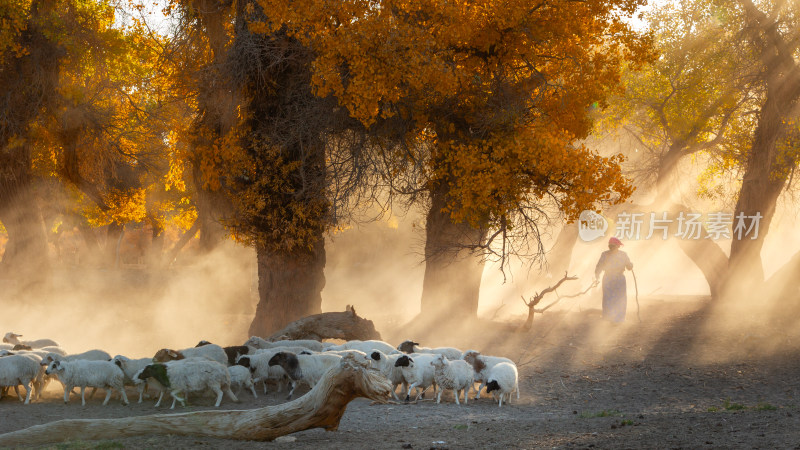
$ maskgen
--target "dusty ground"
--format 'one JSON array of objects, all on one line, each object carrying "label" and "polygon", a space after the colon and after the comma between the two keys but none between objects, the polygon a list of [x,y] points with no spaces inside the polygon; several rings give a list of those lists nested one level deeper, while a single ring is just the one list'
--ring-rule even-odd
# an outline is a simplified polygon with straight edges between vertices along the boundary
[{"label": "dusty ground", "polygon": [[[440,406],[428,400],[417,404],[370,405],[369,401],[357,400],[350,404],[336,433],[314,430],[297,433],[282,442],[253,443],[201,438],[146,436],[98,442],[61,443],[53,448],[345,448],[350,449],[397,448],[796,448],[800,446],[800,410],[796,401],[800,391],[800,352],[790,336],[768,330],[699,335],[707,315],[703,301],[683,302],[652,298],[643,304],[641,324],[636,321],[635,310],[629,310],[628,324],[616,327],[601,323],[598,310],[550,313],[535,320],[535,330],[521,338],[503,335],[490,339],[476,339],[463,345],[484,349],[485,353],[503,354],[519,361],[522,397],[501,409],[488,397],[457,407],[449,394]],[[75,398],[65,406],[56,387],[51,385],[41,401],[25,406],[10,397],[0,401],[0,434],[64,418],[103,418],[156,413],[150,401],[123,407],[117,400],[103,408],[100,394],[83,408]],[[254,399],[244,392],[238,405],[223,399],[223,408],[254,408],[283,402],[285,394],[271,394]],[[213,399],[206,396],[180,412],[209,409]]]}]

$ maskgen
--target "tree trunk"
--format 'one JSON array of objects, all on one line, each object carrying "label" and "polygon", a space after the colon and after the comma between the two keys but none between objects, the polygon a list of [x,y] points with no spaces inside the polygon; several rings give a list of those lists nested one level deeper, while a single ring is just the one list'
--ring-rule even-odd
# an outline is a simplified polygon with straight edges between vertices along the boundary
[{"label": "tree trunk", "polygon": [[291,322],[310,315],[321,313],[321,292],[325,285],[324,270],[326,259],[323,236],[320,232],[316,243],[309,252],[290,254],[280,254],[272,252],[260,245],[256,245],[259,286],[259,301],[254,319],[248,331],[251,336],[266,337],[283,328]]},{"label": "tree trunk", "polygon": [[323,428],[329,431],[336,431],[348,403],[359,396],[384,403],[392,391],[389,381],[378,372],[367,367],[366,361],[357,361],[355,357],[346,355],[340,365],[328,371],[311,391],[296,400],[279,405],[250,410],[204,411],[180,414],[140,416],[111,419],[66,419],[0,435],[0,446],[29,446],[78,439],[83,440],[114,439],[122,437],[144,435],[172,435],[197,436],[244,440],[269,441],[284,435],[313,428]]},{"label": "tree trunk", "polygon": [[50,277],[50,261],[48,255],[49,251],[44,223],[34,191],[30,177],[22,174],[17,174],[17,180],[7,178],[10,174],[4,170],[0,184],[0,220],[7,230],[8,240],[0,267],[5,275],[17,280],[19,289],[24,290],[44,287]]},{"label": "tree trunk", "polygon": [[106,233],[106,237],[104,249],[105,259],[106,264],[111,267],[118,268],[120,264],[119,248],[124,234],[124,225],[118,223],[113,221],[107,226]]},{"label": "tree trunk", "polygon": [[450,322],[477,317],[480,287],[484,266],[482,255],[477,255],[472,248],[481,243],[485,235],[484,231],[476,229],[465,223],[453,223],[448,212],[442,210],[446,207],[446,190],[441,188],[431,190],[431,206],[427,216],[426,228],[425,269],[421,302],[421,311],[424,321],[445,321]]},{"label": "tree trunk", "polygon": [[[786,114],[792,104],[785,104],[785,99],[776,100],[774,94],[767,98],[762,108],[746,168],[734,215],[734,228],[737,224],[737,218],[741,213],[746,217],[762,216],[757,223],[757,236],[754,229],[751,235],[738,239],[735,234],[732,241],[729,264],[730,282],[736,285],[731,289],[738,290],[743,282],[754,283],[764,282],[764,274],[761,256],[761,250],[775,212],[777,200],[786,182],[786,175],[777,176],[776,172],[779,168],[776,160],[778,155],[777,143],[785,134],[785,126]],[[745,220],[745,224],[749,226],[753,220]]]}]

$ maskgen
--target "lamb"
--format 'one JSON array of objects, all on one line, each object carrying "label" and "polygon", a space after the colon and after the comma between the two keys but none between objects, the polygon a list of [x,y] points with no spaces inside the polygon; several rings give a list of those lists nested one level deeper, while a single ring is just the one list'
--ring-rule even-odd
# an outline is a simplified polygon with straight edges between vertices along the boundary
[{"label": "lamb", "polygon": [[435,359],[436,355],[426,354],[416,354],[412,355],[403,355],[398,358],[395,363],[395,367],[400,367],[405,381],[408,385],[405,401],[410,401],[410,393],[412,388],[417,388],[417,394],[415,401],[422,397],[429,387],[434,386],[434,395],[436,391],[434,376],[434,370],[431,362]]},{"label": "lamb", "polygon": [[64,402],[68,404],[69,394],[73,387],[80,387],[82,406],[85,406],[85,387],[106,388],[106,396],[102,404],[106,406],[114,389],[121,394],[123,405],[129,404],[124,388],[124,374],[121,368],[109,361],[74,360],[76,361],[54,361],[50,363],[45,373],[50,374],[56,373],[64,386]]},{"label": "lamb", "polygon": [[32,389],[36,387],[37,397],[41,388],[41,378],[42,380],[41,368],[36,359],[25,355],[9,355],[4,357],[0,358],[0,387],[14,387],[17,393],[19,400],[23,401],[17,386],[21,384],[26,390],[26,396],[24,402],[26,405],[30,403]]},{"label": "lamb", "polygon": [[257,336],[251,336],[243,345],[254,347],[260,349],[267,349],[279,347],[294,346],[304,347],[310,350],[319,352],[324,350],[325,345],[321,342],[314,340],[282,340],[271,342]]},{"label": "lamb", "polygon": [[142,383],[137,382],[136,374],[149,364],[152,364],[152,359],[150,358],[131,359],[122,355],[117,355],[112,358],[112,362],[118,366],[124,372],[124,385],[136,385],[139,396],[138,403],[142,403],[144,393],[148,387],[146,381]]},{"label": "lamb", "polygon": [[236,394],[237,398],[243,388],[248,388],[256,399],[257,397],[251,373],[248,368],[238,365],[231,365],[228,369],[231,381],[231,387],[237,387]]},{"label": "lamb", "polygon": [[40,348],[48,346],[54,346],[58,347],[60,345],[58,343],[50,339],[40,339],[27,341],[21,341],[17,338],[22,337],[22,335],[11,332],[7,332],[3,338],[3,342],[14,345],[21,344],[26,345],[33,348]]},{"label": "lamb", "polygon": [[[480,352],[473,350],[468,350],[461,356],[464,360],[473,366],[475,373],[475,381],[481,383],[477,391],[476,399],[480,398],[481,391],[488,380],[488,376],[491,369],[493,367],[497,364],[503,362],[514,364],[510,359],[503,357],[481,355]],[[519,392],[517,391],[518,399],[519,397]]]},{"label": "lamb", "polygon": [[398,345],[397,350],[407,354],[417,353],[424,354],[422,353],[433,354],[441,354],[445,356],[451,361],[461,359],[462,353],[459,349],[452,347],[436,347],[438,348],[418,347],[420,344],[411,340],[407,340]]},{"label": "lamb", "polygon": [[358,340],[352,340],[340,345],[328,347],[326,351],[357,350],[369,354],[376,350],[380,351],[386,354],[390,354],[398,352],[391,345],[383,341],[375,340],[368,340],[364,341]]},{"label": "lamb", "polygon": [[518,377],[518,371],[514,364],[505,362],[501,362],[492,367],[487,378],[486,389],[488,394],[494,391],[499,391],[499,407],[502,407],[503,399],[506,395],[507,401],[510,404],[511,393],[517,391],[517,397],[519,400]]},{"label": "lamb", "polygon": [[[240,355],[253,354],[257,348],[245,345],[241,346],[233,346],[223,347],[228,359],[227,362],[228,366],[232,366],[236,364],[236,361]],[[211,344],[210,342],[205,340],[201,340],[194,348],[200,347]]]},{"label": "lamb", "polygon": [[165,362],[169,361],[195,357],[205,358],[214,361],[218,362],[226,367],[228,362],[228,357],[224,350],[219,345],[213,344],[209,344],[198,347],[187,348],[180,350],[176,350],[165,348],[158,351],[153,358],[153,362]]},{"label": "lamb", "polygon": [[375,350],[370,355],[371,365],[379,371],[389,380],[393,387],[392,391],[392,395],[394,399],[399,401],[396,392],[397,387],[401,384],[403,384],[405,389],[407,385],[404,380],[400,367],[396,367],[395,364],[396,360],[404,354],[398,353],[387,355],[385,353]]},{"label": "lamb", "polygon": [[437,404],[440,403],[442,394],[445,389],[453,389],[456,404],[460,406],[459,399],[459,394],[463,390],[464,398],[464,403],[468,404],[468,392],[470,387],[473,386],[474,380],[473,376],[474,372],[473,367],[465,361],[459,360],[449,361],[445,355],[439,355],[430,363],[434,368],[434,379],[439,390],[437,398]]},{"label": "lamb", "polygon": [[342,357],[334,354],[328,354],[298,355],[294,353],[282,351],[275,354],[268,362],[268,366],[278,366],[282,367],[289,377],[294,382],[290,390],[287,400],[290,400],[297,385],[298,380],[304,382],[311,388],[315,386],[326,372],[336,365],[340,363]]},{"label": "lamb", "polygon": [[[229,373],[225,364],[203,358],[192,357],[165,363],[154,363],[145,367],[137,376],[141,380],[152,378],[169,391],[174,400],[170,409],[174,409],[176,401],[180,401],[182,406],[185,406],[185,399],[180,397],[179,394],[191,391],[201,391],[209,389],[217,394],[215,407],[219,407],[224,393],[234,402],[239,401],[230,389],[231,381]],[[162,398],[159,397],[156,407],[160,405]]]}]

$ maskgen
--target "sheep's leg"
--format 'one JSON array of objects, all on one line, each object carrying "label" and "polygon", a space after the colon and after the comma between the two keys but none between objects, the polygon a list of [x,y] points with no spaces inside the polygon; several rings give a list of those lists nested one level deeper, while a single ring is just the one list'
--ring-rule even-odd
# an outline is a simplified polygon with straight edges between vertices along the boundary
[{"label": "sheep's leg", "polygon": [[20,393],[18,385],[16,385],[15,384],[14,389],[17,395],[19,401],[22,402],[24,401]]},{"label": "sheep's leg", "polygon": [[23,386],[26,390],[26,397],[24,403],[26,405],[30,403],[31,396],[33,388],[30,382],[28,382],[23,384]]},{"label": "sheep's leg", "polygon": [[252,382],[250,382],[247,387],[251,392],[254,397],[254,398],[258,398],[255,390],[254,385]]},{"label": "sheep's leg", "polygon": [[85,406],[85,386],[81,386],[80,388],[80,392],[82,404],[82,406]]},{"label": "sheep's leg", "polygon": [[69,395],[72,389],[72,386],[64,385],[64,402],[65,404],[68,403],[69,399]]},{"label": "sheep's leg", "polygon": [[97,392],[97,387],[92,387],[92,389],[89,398],[90,396],[90,400],[93,399],[93,395],[94,397],[96,390]]},{"label": "sheep's leg", "polygon": [[162,400],[164,395],[164,391],[162,389],[159,395],[158,399],[155,405],[156,408],[160,406]]},{"label": "sheep's leg", "polygon": [[477,395],[476,395],[475,399],[480,399],[481,392],[485,386],[485,382],[483,381],[481,381],[481,383],[477,391]]},{"label": "sheep's leg", "polygon": [[[102,406],[106,406],[108,402],[112,395],[113,391],[110,387],[107,386],[105,389],[106,391],[106,395],[104,400],[102,404],[104,405]],[[90,394],[90,398],[91,400],[91,396]]]},{"label": "sheep's leg", "polygon": [[[424,396],[426,392],[431,386],[428,386],[424,388],[420,394],[419,393],[415,399],[415,401],[419,400],[420,398],[424,398]],[[417,389],[419,390],[419,386]]]},{"label": "sheep's leg", "polygon": [[406,403],[410,401],[410,393],[412,389],[416,388],[416,384],[415,383],[411,383],[413,384],[408,385],[406,398],[405,399]]},{"label": "sheep's leg", "polygon": [[397,389],[400,384],[401,383],[395,383],[397,384],[393,384],[392,395],[395,400],[399,401],[399,399],[396,392]]},{"label": "sheep's leg", "polygon": [[464,404],[467,405],[468,403],[468,389],[466,388],[462,390],[464,398]]},{"label": "sheep's leg", "polygon": [[500,393],[499,398],[499,407],[502,407],[503,399],[505,394],[504,393]]},{"label": "sheep's leg", "polygon": [[[459,397],[459,392],[457,388],[454,388],[453,390],[456,404],[460,406]],[[441,392],[445,389],[440,389],[440,394],[441,396]]]},{"label": "sheep's leg", "polygon": [[228,397],[230,399],[233,401],[238,403],[239,401],[238,397],[234,394],[230,388],[230,385],[225,385],[224,384],[223,389],[225,393]]},{"label": "sheep's leg", "polygon": [[518,381],[516,384],[515,382],[515,387],[517,398],[518,399],[520,398],[520,394],[518,386]]},{"label": "sheep's leg", "polygon": [[145,383],[144,383],[137,385],[137,389],[139,394],[138,404],[139,402],[141,404],[143,400],[143,396],[145,388]]},{"label": "sheep's leg", "polygon": [[217,397],[216,398],[215,407],[219,407],[221,403],[223,395],[223,392],[218,385],[214,385],[212,387],[211,385],[211,390],[215,393]]},{"label": "sheep's leg", "polygon": [[129,403],[125,390],[124,385],[120,385],[116,388],[120,393],[122,398],[123,404],[124,405],[128,405]]},{"label": "sheep's leg", "polygon": [[441,396],[442,392],[441,389],[437,397],[436,402],[438,404],[440,404]]},{"label": "sheep's leg", "polygon": [[288,398],[287,396],[287,400],[291,400],[293,393],[298,384],[297,382],[292,383],[291,381],[289,384],[290,388]]},{"label": "sheep's leg", "polygon": [[185,407],[185,399],[179,397],[178,394],[179,391],[170,391],[170,394],[173,398],[173,402],[170,408],[170,409],[174,409],[176,402],[176,401],[180,401],[182,406]]}]

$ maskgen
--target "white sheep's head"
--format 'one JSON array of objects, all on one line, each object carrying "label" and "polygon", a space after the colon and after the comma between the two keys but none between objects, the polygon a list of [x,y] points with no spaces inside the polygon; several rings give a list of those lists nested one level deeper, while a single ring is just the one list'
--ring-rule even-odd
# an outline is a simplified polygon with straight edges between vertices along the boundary
[{"label": "white sheep's head", "polygon": [[63,366],[61,361],[56,361],[51,362],[45,372],[45,373],[49,375],[55,372],[60,372],[64,370]]},{"label": "white sheep's head", "polygon": [[441,368],[449,364],[449,360],[443,355],[440,355],[432,361],[429,364],[437,368]]},{"label": "white sheep's head", "polygon": [[3,340],[4,343],[14,344],[18,344],[21,342],[17,339],[23,335],[19,334],[16,334],[12,332],[9,332],[4,335]]},{"label": "white sheep's head", "polygon": [[395,367],[407,367],[411,368],[415,367],[415,365],[414,360],[410,357],[406,355],[405,355],[398,358],[395,363]]}]

